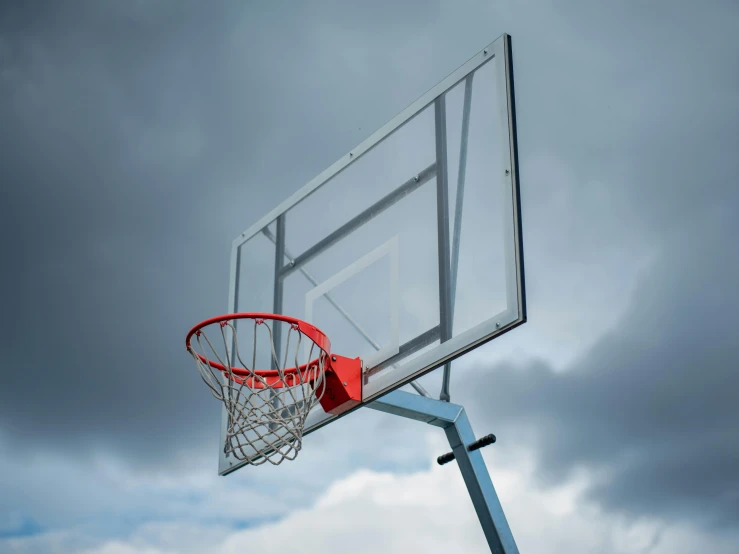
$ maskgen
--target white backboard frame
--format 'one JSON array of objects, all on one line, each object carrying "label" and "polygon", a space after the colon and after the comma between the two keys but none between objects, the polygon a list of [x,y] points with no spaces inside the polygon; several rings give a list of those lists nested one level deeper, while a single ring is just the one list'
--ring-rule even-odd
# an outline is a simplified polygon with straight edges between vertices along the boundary
[{"label": "white backboard frame", "polygon": [[[507,308],[475,326],[455,336],[445,330],[445,321],[449,321],[454,301],[450,289],[454,279],[450,273],[449,209],[443,182],[439,190],[439,260],[446,260],[446,267],[440,267],[440,325],[434,340],[441,340],[437,346],[405,362],[401,360],[391,371],[378,373],[365,383],[363,389],[363,402],[367,403],[412,381],[430,371],[443,365],[525,322],[526,310],[515,113],[510,36],[504,34],[482,50],[373,134],[238,236],[232,243],[228,312],[233,313],[238,310],[240,247],[259,233],[271,235],[268,226],[276,222],[277,233],[271,237],[275,241],[278,260],[285,260],[284,229],[284,214],[363,156],[379,143],[411,120],[423,110],[433,105],[436,115],[437,144],[440,133],[445,133],[445,94],[487,62],[495,60],[495,78],[498,90],[496,107],[501,125],[501,157],[505,171],[505,204],[511,208],[503,211],[504,225],[511,235],[506,237],[505,263]],[[315,286],[311,294],[311,301],[351,274],[358,266],[348,266],[343,273]],[[306,425],[306,434],[341,416],[329,415],[318,409],[309,415]],[[219,459],[219,473],[225,475],[246,464],[232,458],[227,459],[221,448]],[[372,255],[393,254],[392,245],[385,244],[383,250]],[[380,359],[386,363],[392,362],[392,352],[383,352]],[[446,163],[445,154],[437,159],[435,169]],[[285,267],[275,267],[275,281],[281,279],[280,273]],[[223,410],[222,435],[226,427],[227,412]],[[370,262],[359,257],[357,264]],[[279,287],[275,287],[275,297],[280,296]],[[395,344],[395,350],[402,350],[404,346]],[[397,243],[393,255],[397,258]]]}]

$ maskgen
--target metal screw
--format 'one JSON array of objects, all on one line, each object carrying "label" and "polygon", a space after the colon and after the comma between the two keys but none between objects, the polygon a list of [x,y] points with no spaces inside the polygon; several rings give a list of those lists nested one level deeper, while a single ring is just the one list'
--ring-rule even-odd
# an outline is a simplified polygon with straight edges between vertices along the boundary
[{"label": "metal screw", "polygon": [[291,260],[290,262],[290,266],[293,267],[295,266],[295,260]]},{"label": "metal screw", "polygon": [[351,151],[349,154],[350,157],[353,157],[353,153]]},{"label": "metal screw", "polygon": [[500,328],[500,323],[498,322],[496,322],[496,328]]},{"label": "metal screw", "polygon": [[506,169],[505,171],[505,175],[509,175],[510,174],[510,170]]},{"label": "metal screw", "polygon": [[336,356],[333,356],[332,355],[331,360],[335,362],[337,360]]},{"label": "metal screw", "polygon": [[343,386],[347,386],[347,382],[343,382],[343,384],[342,382]]},{"label": "metal screw", "polygon": [[414,177],[414,181],[417,182],[419,181],[419,176],[417,175],[415,176]]},{"label": "metal screw", "polygon": [[487,55],[488,52],[486,48],[484,51],[483,49],[483,54],[486,55]]}]

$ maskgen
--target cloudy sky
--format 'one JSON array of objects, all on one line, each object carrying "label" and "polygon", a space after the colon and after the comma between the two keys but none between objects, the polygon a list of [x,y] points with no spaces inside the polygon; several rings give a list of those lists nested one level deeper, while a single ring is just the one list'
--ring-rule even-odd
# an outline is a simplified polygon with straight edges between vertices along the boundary
[{"label": "cloudy sky", "polygon": [[486,552],[485,541],[455,464],[439,467],[432,460],[448,449],[441,431],[365,409],[309,436],[299,458],[288,465],[245,469],[217,478],[219,406],[204,389],[182,345],[191,324],[226,308],[230,240],[501,33],[513,36],[529,322],[456,364],[451,399],[466,406],[478,435],[494,431],[500,440],[484,454],[521,552],[736,552],[739,548],[739,294],[739,216],[739,72],[739,9],[735,2],[436,1],[194,2],[12,2],[0,2],[0,496],[0,552],[93,554],[243,552]]}]

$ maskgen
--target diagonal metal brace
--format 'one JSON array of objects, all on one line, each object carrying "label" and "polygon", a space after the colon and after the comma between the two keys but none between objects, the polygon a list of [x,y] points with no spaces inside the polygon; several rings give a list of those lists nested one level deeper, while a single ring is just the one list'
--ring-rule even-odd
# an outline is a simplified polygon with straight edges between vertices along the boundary
[{"label": "diagonal metal brace", "polygon": [[369,408],[423,422],[442,428],[445,432],[461,472],[492,554],[518,554],[518,549],[479,449],[470,450],[468,446],[477,441],[463,406],[396,390],[367,405]]}]

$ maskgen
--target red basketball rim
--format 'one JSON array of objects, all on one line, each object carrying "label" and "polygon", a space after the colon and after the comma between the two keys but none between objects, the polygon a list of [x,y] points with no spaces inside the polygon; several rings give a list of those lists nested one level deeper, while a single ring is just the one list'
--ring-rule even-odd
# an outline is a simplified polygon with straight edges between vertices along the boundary
[{"label": "red basketball rim", "polygon": [[286,368],[281,371],[270,369],[261,369],[249,370],[245,368],[237,367],[229,368],[220,363],[208,359],[194,350],[191,345],[191,338],[200,333],[203,328],[213,324],[219,324],[224,325],[233,320],[246,319],[254,320],[258,323],[266,320],[281,321],[296,326],[298,331],[315,343],[326,355],[330,357],[330,340],[320,329],[308,323],[293,317],[278,314],[246,312],[244,313],[224,314],[203,321],[194,326],[188,333],[186,337],[186,347],[188,351],[196,355],[204,363],[223,372],[248,378],[257,375],[263,378],[279,378],[281,373],[285,375],[304,371],[311,366],[318,363],[318,358],[310,362],[297,367]]}]

